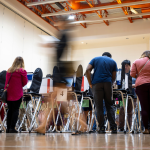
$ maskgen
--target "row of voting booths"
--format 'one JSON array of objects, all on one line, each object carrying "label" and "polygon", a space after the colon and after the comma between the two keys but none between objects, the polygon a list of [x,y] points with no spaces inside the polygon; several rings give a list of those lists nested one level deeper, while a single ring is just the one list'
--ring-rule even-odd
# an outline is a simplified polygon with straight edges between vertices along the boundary
[{"label": "row of voting booths", "polygon": [[[32,133],[42,122],[43,118],[46,117],[46,132],[50,133],[57,132],[72,132],[81,130],[85,133],[91,133],[94,120],[96,121],[97,129],[98,131],[98,124],[96,116],[95,107],[93,98],[92,91],[89,86],[87,78],[83,74],[83,70],[82,65],[79,65],[77,69],[71,77],[66,77],[67,83],[67,88],[55,87],[55,81],[59,76],[59,68],[56,66],[54,67],[52,75],[47,75],[47,77],[43,77],[42,69],[38,68],[32,73],[28,73],[28,82],[24,88],[24,95],[22,101],[21,108],[24,109],[24,113],[21,118],[19,118],[15,128],[20,132],[22,132],[22,127],[24,123],[26,127],[26,132]],[[122,105],[124,112],[124,133],[137,133],[141,132],[141,123],[136,120],[140,120],[139,103],[137,98],[137,102],[131,92],[132,84],[132,78],[128,75],[125,74],[125,69],[123,64],[122,69],[118,70],[117,75],[116,84],[113,88],[112,97],[114,104],[114,109],[116,113],[116,122],[119,115],[119,110]],[[6,132],[7,125],[6,127],[7,110],[8,112],[7,105],[1,102],[0,105],[0,131]],[[5,84],[6,76],[6,71],[2,71],[0,74],[0,93],[2,93]],[[132,107],[132,120],[130,124],[128,118],[128,114],[129,100]],[[105,125],[108,132],[110,131],[110,126],[106,116],[106,123]],[[138,110],[138,117],[136,114],[136,110]]]}]

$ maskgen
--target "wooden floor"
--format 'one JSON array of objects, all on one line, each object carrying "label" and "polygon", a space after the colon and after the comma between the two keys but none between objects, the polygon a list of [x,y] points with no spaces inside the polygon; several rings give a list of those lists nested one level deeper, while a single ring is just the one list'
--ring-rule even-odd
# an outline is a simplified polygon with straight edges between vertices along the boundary
[{"label": "wooden floor", "polygon": [[71,134],[67,133],[49,133],[45,135],[38,135],[34,133],[28,134],[30,133],[8,134],[4,133],[0,133],[0,150],[44,150],[48,149],[53,150],[96,150],[124,150],[135,150],[148,149],[150,150],[150,135],[136,134],[133,135],[131,134],[124,135],[122,132],[122,134],[112,135],[108,133],[106,134],[96,134],[96,133],[73,136]]}]

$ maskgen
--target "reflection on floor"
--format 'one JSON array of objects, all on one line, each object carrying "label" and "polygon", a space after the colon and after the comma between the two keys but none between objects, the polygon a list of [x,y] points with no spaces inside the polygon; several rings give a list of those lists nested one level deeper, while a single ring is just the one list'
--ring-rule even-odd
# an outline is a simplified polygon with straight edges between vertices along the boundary
[{"label": "reflection on floor", "polygon": [[28,134],[30,133],[9,134],[1,133],[0,136],[0,150],[44,150],[48,149],[53,150],[88,150],[92,149],[111,150],[127,150],[146,149],[150,149],[150,135],[136,134],[123,134],[112,135],[108,133],[109,134],[96,134],[96,133],[73,136],[71,134],[67,133],[49,133],[45,135],[39,135],[35,133]]}]

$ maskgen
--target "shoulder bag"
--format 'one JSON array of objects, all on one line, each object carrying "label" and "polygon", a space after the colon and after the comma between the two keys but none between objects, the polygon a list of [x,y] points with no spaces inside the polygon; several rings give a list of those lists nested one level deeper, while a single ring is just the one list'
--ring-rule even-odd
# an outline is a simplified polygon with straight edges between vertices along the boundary
[{"label": "shoulder bag", "polygon": [[7,91],[11,77],[12,77],[12,72],[11,75],[5,90],[3,92],[1,96],[1,99],[3,103],[7,103]]}]

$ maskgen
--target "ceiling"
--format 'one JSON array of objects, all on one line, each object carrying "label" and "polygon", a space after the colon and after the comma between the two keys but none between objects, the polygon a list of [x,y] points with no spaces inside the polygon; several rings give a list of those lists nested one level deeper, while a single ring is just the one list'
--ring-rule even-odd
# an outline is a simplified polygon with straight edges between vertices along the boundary
[{"label": "ceiling", "polygon": [[[112,21],[116,20],[116,18],[114,18],[114,16],[116,17],[117,16],[117,21],[125,19],[129,19],[129,23],[133,23],[137,20],[150,20],[150,0],[69,0],[71,1],[55,0],[15,0],[22,4],[28,9],[29,9],[34,13],[35,13],[42,19],[43,19],[47,22],[52,26],[56,28],[56,26],[54,26],[55,22],[63,15],[72,15],[75,17],[74,22],[75,25],[80,25],[84,28],[88,28],[87,24],[91,24],[98,21],[102,21],[106,26],[110,26],[109,22]],[[39,2],[46,2],[46,4],[39,4]],[[43,15],[47,15],[48,16],[43,16]],[[135,3],[135,5],[132,4]],[[130,17],[127,16],[130,15]],[[90,22],[87,21],[90,20]]]}]

